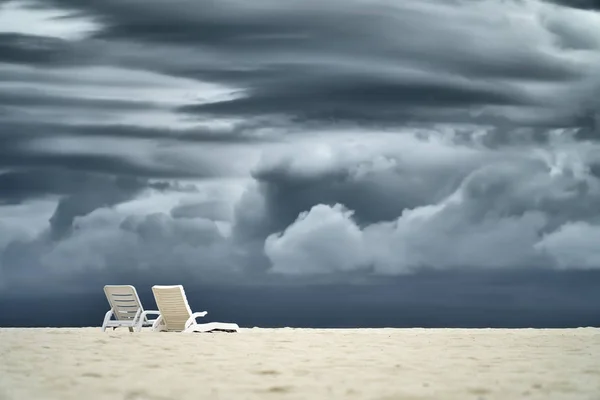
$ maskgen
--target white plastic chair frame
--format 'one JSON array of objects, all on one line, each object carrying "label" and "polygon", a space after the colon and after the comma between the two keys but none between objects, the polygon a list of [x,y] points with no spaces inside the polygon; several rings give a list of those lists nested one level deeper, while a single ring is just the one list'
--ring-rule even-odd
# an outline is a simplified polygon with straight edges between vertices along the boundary
[{"label": "white plastic chair frame", "polygon": [[168,331],[189,333],[192,332],[207,332],[216,331],[237,332],[240,326],[234,323],[213,322],[203,323],[197,323],[196,318],[207,316],[208,311],[192,312],[190,307],[182,285],[164,286],[156,285],[152,287],[157,306],[160,311],[160,315],[154,322],[152,328],[155,331]]},{"label": "white plastic chair frame", "polygon": [[136,290],[132,285],[105,285],[104,291],[110,306],[110,310],[106,312],[103,323],[101,328],[103,332],[108,328],[127,327],[130,332],[140,332],[143,326],[152,326],[155,321],[148,318],[149,315],[155,315],[160,316],[160,312],[155,310],[144,310]]}]

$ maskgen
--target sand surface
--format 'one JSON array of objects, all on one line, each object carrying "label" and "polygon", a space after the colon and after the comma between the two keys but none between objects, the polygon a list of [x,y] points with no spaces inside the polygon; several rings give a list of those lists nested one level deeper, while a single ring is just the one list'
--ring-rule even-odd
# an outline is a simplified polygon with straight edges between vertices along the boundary
[{"label": "sand surface", "polygon": [[600,329],[547,330],[377,329],[342,330],[276,329],[244,329],[238,333],[193,334],[144,332],[133,334],[122,328],[104,334],[97,328],[77,329],[0,329],[0,399],[31,400],[58,399],[64,400],[125,399],[312,399],[521,399],[600,399]]}]

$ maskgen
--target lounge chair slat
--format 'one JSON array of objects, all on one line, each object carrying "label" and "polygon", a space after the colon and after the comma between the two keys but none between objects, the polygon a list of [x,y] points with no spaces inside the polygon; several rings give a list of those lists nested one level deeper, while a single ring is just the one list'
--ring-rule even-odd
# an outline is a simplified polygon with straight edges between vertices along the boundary
[{"label": "lounge chair slat", "polygon": [[103,332],[108,327],[117,327],[121,326],[130,328],[130,330],[136,329],[139,331],[141,327],[151,325],[154,321],[147,318],[148,314],[158,315],[158,311],[144,311],[144,310],[134,287],[130,285],[105,285],[104,290],[105,294],[110,306],[110,310],[106,313],[102,328]]},{"label": "lounge chair slat", "polygon": [[193,332],[191,331],[204,332],[214,330],[218,330],[237,331],[239,328],[237,324],[229,323],[212,322],[203,324],[193,323],[186,329],[186,324],[193,314],[186,297],[184,289],[182,285],[168,286],[161,286],[157,285],[152,287],[157,306],[160,312],[160,317],[152,328],[156,330],[183,332]]}]

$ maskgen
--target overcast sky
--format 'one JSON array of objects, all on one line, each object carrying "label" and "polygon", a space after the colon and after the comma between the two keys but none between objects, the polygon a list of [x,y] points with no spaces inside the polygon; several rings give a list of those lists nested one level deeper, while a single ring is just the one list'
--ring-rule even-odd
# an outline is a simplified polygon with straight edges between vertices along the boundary
[{"label": "overcast sky", "polygon": [[[246,325],[363,326],[386,325],[600,325],[600,95],[600,2],[593,0],[251,0],[0,0],[0,304],[27,298],[32,308],[68,303],[71,295],[94,310],[86,321],[61,317],[64,324],[100,324],[104,305],[103,283],[135,283],[144,294],[152,284],[183,283],[197,300],[192,308],[219,308],[222,319],[241,318]],[[48,324],[10,311],[0,306],[0,324]],[[253,320],[249,308],[262,315]]]}]

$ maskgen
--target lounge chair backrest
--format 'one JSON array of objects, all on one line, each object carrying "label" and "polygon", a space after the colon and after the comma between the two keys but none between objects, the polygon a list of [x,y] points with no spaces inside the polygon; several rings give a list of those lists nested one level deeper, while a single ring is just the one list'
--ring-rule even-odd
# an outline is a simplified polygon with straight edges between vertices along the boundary
[{"label": "lounge chair backrest", "polygon": [[143,312],[143,308],[135,288],[130,285],[105,285],[104,289],[107,299],[114,314],[115,319],[122,321],[127,320],[133,320],[135,317]]},{"label": "lounge chair backrest", "polygon": [[156,303],[166,327],[166,331],[183,331],[185,328],[185,324],[192,314],[192,312],[188,302],[182,285],[165,286],[155,285],[152,288]]}]

